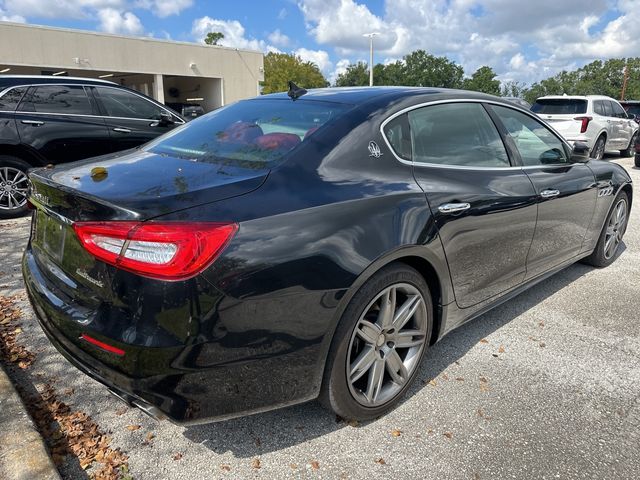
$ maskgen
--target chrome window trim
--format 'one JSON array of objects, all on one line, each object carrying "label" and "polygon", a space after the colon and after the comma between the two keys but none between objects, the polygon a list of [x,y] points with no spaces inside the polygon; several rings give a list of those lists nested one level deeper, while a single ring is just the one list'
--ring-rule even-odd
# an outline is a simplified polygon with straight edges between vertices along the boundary
[{"label": "chrome window trim", "polygon": [[[39,112],[23,112],[16,110],[6,111],[0,110],[0,113],[22,113],[32,115],[59,115],[80,117],[97,118],[128,120],[134,120],[146,122],[156,121],[159,119],[145,119],[129,117],[117,117],[105,115],[91,115],[79,114],[61,113]],[[101,85],[74,83],[75,84],[61,83],[38,83],[36,84],[26,84],[14,85],[6,88],[0,92],[0,98],[12,89],[19,88],[25,88],[44,86],[78,86],[86,88],[89,87],[101,87],[112,88],[118,90],[123,90],[115,84],[109,84]],[[164,110],[176,119],[176,124],[181,125],[187,123],[166,107],[154,101],[154,104]],[[148,98],[132,90],[125,90],[138,96],[149,103]]]},{"label": "chrome window trim", "polygon": [[555,167],[565,167],[569,165],[576,165],[569,162],[560,164],[538,165],[528,165],[501,167],[488,167],[438,164],[409,161],[401,158],[392,147],[384,132],[384,127],[392,120],[415,109],[441,104],[458,103],[475,103],[496,105],[518,111],[527,115],[533,119],[541,123],[551,131],[561,143],[567,146],[571,152],[572,148],[564,138],[560,135],[549,125],[540,118],[531,112],[516,105],[508,105],[504,103],[492,100],[465,98],[438,100],[416,104],[405,108],[393,114],[385,119],[380,126],[380,131],[385,143],[397,161],[406,165],[410,165],[415,167],[442,168],[458,170],[504,171],[515,170],[522,170]]}]

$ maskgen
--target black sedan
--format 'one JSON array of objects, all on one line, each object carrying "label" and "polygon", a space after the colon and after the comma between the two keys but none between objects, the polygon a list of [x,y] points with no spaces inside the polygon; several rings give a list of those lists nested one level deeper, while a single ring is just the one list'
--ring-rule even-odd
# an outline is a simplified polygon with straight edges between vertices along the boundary
[{"label": "black sedan", "polygon": [[44,332],[68,360],[128,402],[155,416],[185,422],[228,418],[319,398],[328,407],[345,418],[366,419],[377,417],[397,403],[412,382],[430,346],[453,329],[580,259],[600,268],[609,265],[619,252],[632,201],[631,179],[620,165],[589,159],[583,145],[572,149],[559,135],[529,111],[495,97],[463,91],[397,87],[299,90],[242,101],[190,122],[135,151],[34,171],[31,204],[35,208],[31,237],[22,264],[28,293]]}]

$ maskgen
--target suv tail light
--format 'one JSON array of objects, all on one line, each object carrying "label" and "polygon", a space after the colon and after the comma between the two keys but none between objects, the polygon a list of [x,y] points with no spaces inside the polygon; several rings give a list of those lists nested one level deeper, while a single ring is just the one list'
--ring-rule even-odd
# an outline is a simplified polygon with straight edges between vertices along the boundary
[{"label": "suv tail light", "polygon": [[582,122],[581,124],[581,128],[580,133],[585,133],[587,130],[589,123],[592,119],[592,117],[588,116],[582,116],[578,117],[575,117],[574,120],[577,120]]},{"label": "suv tail light", "polygon": [[73,227],[84,248],[98,259],[122,269],[144,276],[164,280],[184,280],[195,276],[211,264],[228,243],[237,230],[238,225],[233,223],[141,222],[116,221],[112,222],[77,222]]}]

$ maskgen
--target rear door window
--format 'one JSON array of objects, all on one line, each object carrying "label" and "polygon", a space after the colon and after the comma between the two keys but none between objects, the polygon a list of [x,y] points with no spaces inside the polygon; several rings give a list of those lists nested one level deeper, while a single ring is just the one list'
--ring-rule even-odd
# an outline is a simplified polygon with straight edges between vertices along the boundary
[{"label": "rear door window", "polygon": [[563,142],[539,121],[527,115],[512,109],[492,104],[491,108],[498,116],[514,141],[524,164],[530,166],[537,165],[566,164],[569,160]]},{"label": "rear door window", "polygon": [[599,100],[595,100],[597,101],[594,101],[594,113],[601,115],[605,115],[605,111],[604,109],[603,102]]},{"label": "rear door window", "polygon": [[609,117],[613,116],[613,112],[612,108],[611,103],[610,101],[602,101],[604,111],[604,115]]},{"label": "rear door window", "polygon": [[33,87],[29,94],[29,98],[21,106],[21,110],[42,113],[59,114],[90,115],[94,114],[90,101],[83,86],[69,85],[47,85],[41,86]]},{"label": "rear door window", "polygon": [[587,100],[580,99],[562,98],[552,99],[538,99],[531,108],[531,111],[540,114],[582,114],[587,112]]},{"label": "rear door window", "polygon": [[419,108],[409,112],[408,116],[411,127],[413,158],[414,163],[437,164],[452,166],[485,167],[510,167],[509,159],[501,138],[494,124],[482,105],[478,103],[446,103]]}]

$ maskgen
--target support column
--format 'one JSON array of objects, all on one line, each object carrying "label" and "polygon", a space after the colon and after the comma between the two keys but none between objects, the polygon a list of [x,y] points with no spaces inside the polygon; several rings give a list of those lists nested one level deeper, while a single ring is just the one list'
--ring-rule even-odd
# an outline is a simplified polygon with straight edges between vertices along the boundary
[{"label": "support column", "polygon": [[164,91],[163,74],[154,74],[153,89],[153,98],[159,102],[164,104],[165,101],[164,96]]}]

